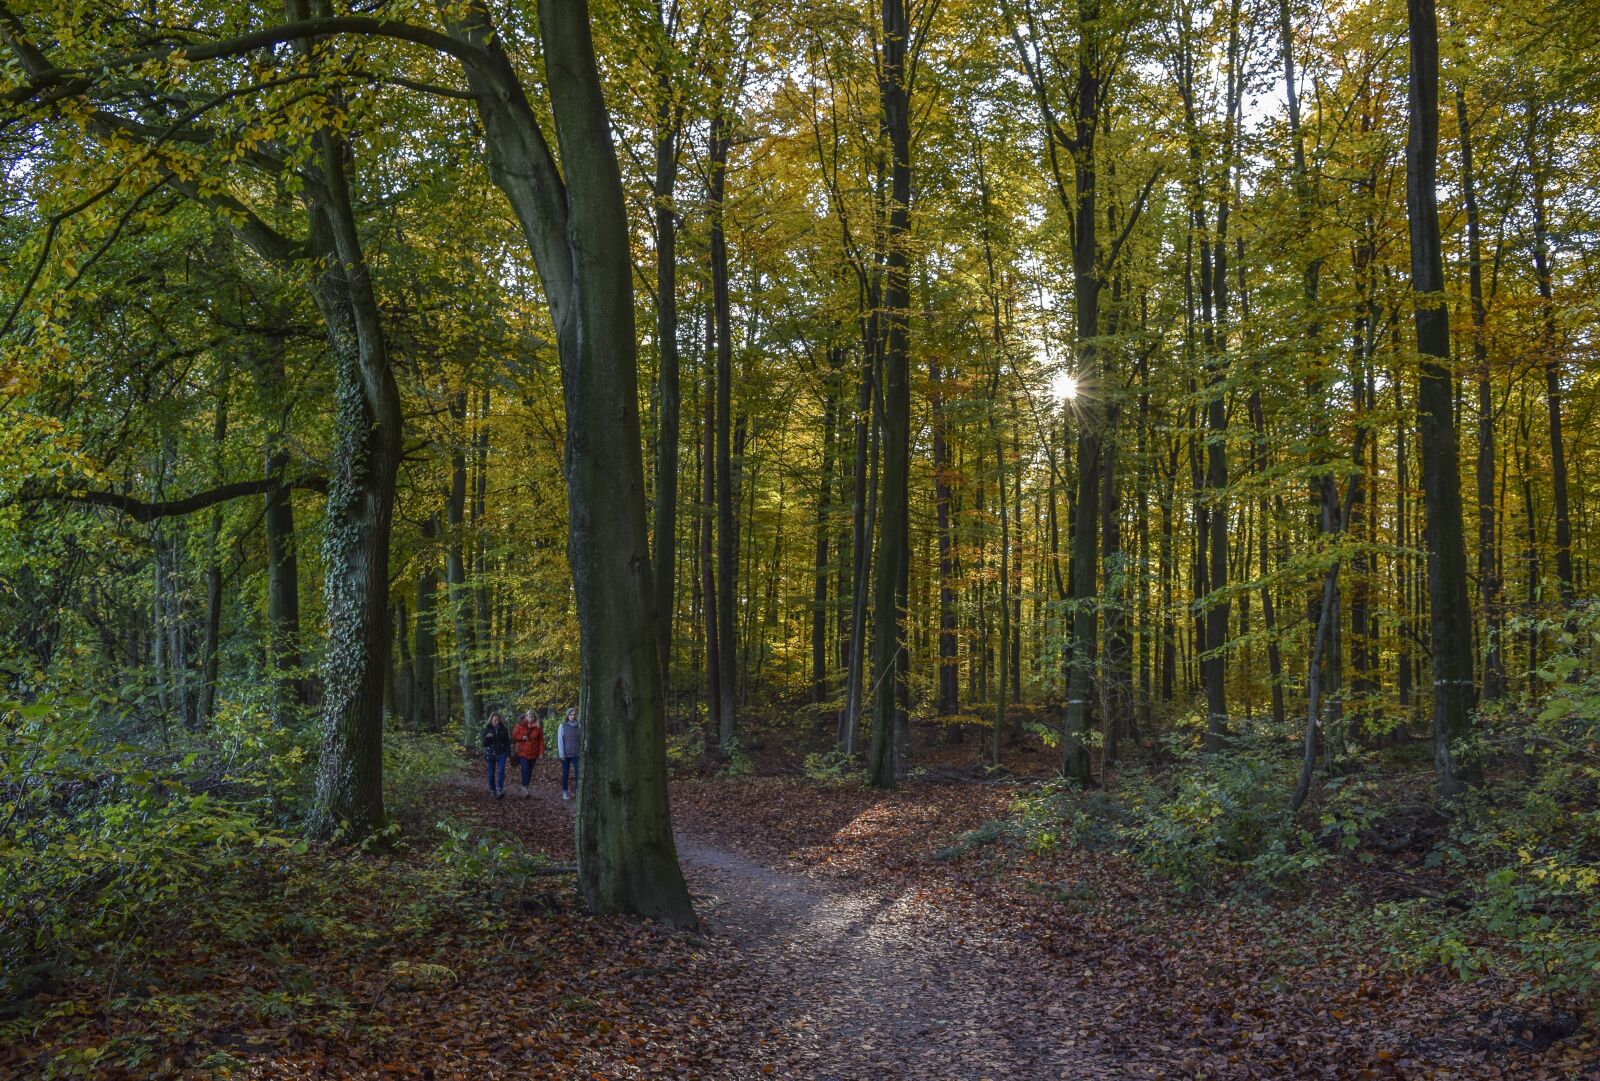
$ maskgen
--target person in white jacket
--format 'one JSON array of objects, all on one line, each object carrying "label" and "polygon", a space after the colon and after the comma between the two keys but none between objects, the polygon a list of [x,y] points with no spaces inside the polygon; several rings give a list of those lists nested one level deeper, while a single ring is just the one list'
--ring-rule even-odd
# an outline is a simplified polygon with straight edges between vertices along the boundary
[{"label": "person in white jacket", "polygon": [[563,721],[557,730],[557,750],[561,763],[562,800],[570,800],[578,784],[578,779],[581,736],[576,708],[568,708]]}]

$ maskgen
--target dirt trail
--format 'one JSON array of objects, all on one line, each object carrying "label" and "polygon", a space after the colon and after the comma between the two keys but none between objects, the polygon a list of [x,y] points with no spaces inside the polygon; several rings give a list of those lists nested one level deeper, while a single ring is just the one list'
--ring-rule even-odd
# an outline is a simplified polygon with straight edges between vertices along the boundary
[{"label": "dirt trail", "polygon": [[[756,1060],[782,1077],[840,1081],[895,1079],[1111,1078],[1149,1076],[1079,1047],[1073,1037],[1082,1022],[1010,947],[955,924],[926,898],[835,887],[793,871],[775,869],[748,856],[679,831],[678,850],[704,930],[713,941],[739,951],[756,1053],[751,1064],[724,1063],[712,1068],[712,1076],[742,1079],[757,1075]],[[552,786],[541,786],[539,798],[561,802]]]}]

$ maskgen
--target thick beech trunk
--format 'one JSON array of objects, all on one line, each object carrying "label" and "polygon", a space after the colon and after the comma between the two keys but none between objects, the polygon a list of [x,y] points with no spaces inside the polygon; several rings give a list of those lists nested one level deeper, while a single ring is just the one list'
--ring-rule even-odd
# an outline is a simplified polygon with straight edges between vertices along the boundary
[{"label": "thick beech trunk", "polygon": [[569,528],[568,551],[580,626],[583,785],[579,790],[577,844],[580,889],[591,910],[646,915],[680,927],[697,923],[676,857],[667,804],[661,664],[653,614],[656,596],[647,541],[631,261],[622,186],[584,0],[544,0],[538,14],[545,69],[562,75],[549,81],[550,104],[560,151],[559,166],[484,8],[474,4],[456,32],[482,52],[482,59],[466,65],[487,139],[491,179],[504,191],[523,228],[539,271],[556,330],[565,404]]},{"label": "thick beech trunk", "polygon": [[908,491],[910,434],[908,313],[910,297],[908,272],[911,184],[909,95],[907,57],[910,28],[906,0],[882,0],[882,63],[879,82],[882,127],[891,157],[883,261],[882,367],[883,437],[881,516],[875,573],[873,659],[873,738],[867,766],[869,783],[879,787],[893,785],[906,748],[897,745],[905,696],[904,671],[906,586],[909,561]]},{"label": "thick beech trunk", "polygon": [[328,624],[324,677],[323,732],[311,825],[313,832],[328,836],[341,829],[359,835],[383,826],[382,747],[384,688],[388,673],[388,554],[401,442],[401,407],[382,332],[378,307],[356,227],[346,175],[346,150],[336,137],[325,134],[318,137],[326,200],[315,211],[314,233],[325,236],[331,256],[314,290],[328,328],[335,362],[335,451],[323,533],[324,601]]}]

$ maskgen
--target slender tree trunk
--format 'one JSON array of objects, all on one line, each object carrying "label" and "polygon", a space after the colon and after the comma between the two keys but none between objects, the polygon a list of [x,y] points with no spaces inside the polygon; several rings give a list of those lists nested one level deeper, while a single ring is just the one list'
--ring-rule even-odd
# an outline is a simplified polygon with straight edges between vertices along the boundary
[{"label": "slender tree trunk", "polygon": [[876,459],[877,423],[873,385],[874,377],[871,348],[864,348],[857,390],[853,494],[852,578],[846,704],[841,723],[840,749],[848,756],[857,752],[863,689],[862,685],[866,646],[865,628],[875,523]]},{"label": "slender tree trunk", "polygon": [[714,317],[708,307],[706,341],[708,360],[703,389],[703,434],[701,454],[704,463],[699,522],[704,627],[707,646],[706,681],[708,704],[706,747],[714,753],[719,743],[721,727],[721,657],[715,545],[716,483],[717,472],[715,439],[716,427],[715,361],[709,357],[715,340]]},{"label": "slender tree trunk", "polygon": [[1495,513],[1495,428],[1486,336],[1487,312],[1483,287],[1480,216],[1473,156],[1472,130],[1464,92],[1458,87],[1455,98],[1461,157],[1461,174],[1467,230],[1467,256],[1472,328],[1471,338],[1477,387],[1478,445],[1476,461],[1476,487],[1478,507],[1478,581],[1480,602],[1484,613],[1483,688],[1486,700],[1502,698],[1505,688],[1501,587],[1496,556],[1497,544]]},{"label": "slender tree trunk", "polygon": [[441,731],[436,681],[437,657],[437,642],[436,629],[439,574],[430,545],[440,532],[436,514],[425,520],[422,526],[422,536],[426,546],[423,567],[418,576],[416,591],[416,618],[414,628],[414,655],[415,691],[412,708],[412,724],[423,731],[436,732]]},{"label": "slender tree trunk", "polygon": [[452,396],[451,413],[458,426],[450,451],[451,485],[447,499],[446,581],[454,634],[457,680],[462,706],[461,743],[470,750],[477,746],[479,735],[485,721],[476,672],[478,639],[473,600],[467,581],[465,561],[465,515],[467,496],[467,471],[465,449],[466,393],[463,389]]},{"label": "slender tree trunk", "polygon": [[956,608],[954,548],[951,518],[950,451],[946,428],[947,422],[944,399],[944,378],[935,355],[929,360],[933,418],[933,456],[935,495],[935,513],[938,553],[938,682],[936,711],[941,716],[949,716],[959,710],[959,647]]},{"label": "slender tree trunk", "polygon": [[[991,404],[989,425],[995,453],[997,494],[1001,533],[1000,568],[1000,643],[996,701],[992,735],[992,765],[998,768],[1001,761],[1001,741],[1005,722],[1008,697],[1009,642],[1011,629],[1010,578],[1011,531],[1008,513],[1006,465],[1003,443],[994,419],[993,403]],[[1004,359],[997,355],[996,361],[997,367]]]},{"label": "slender tree trunk", "polygon": [[[271,714],[278,723],[286,722],[291,703],[309,704],[308,686],[298,673],[301,666],[299,588],[294,512],[290,489],[281,485],[264,494],[263,519],[266,555],[267,599],[266,668],[273,686]],[[270,419],[264,450],[264,476],[284,479],[290,464],[286,443],[290,409],[284,364],[285,342],[281,337],[268,337],[260,350],[250,355],[249,366],[261,415]]]},{"label": "slender tree trunk", "polygon": [[1551,470],[1551,485],[1554,515],[1555,555],[1558,594],[1564,607],[1571,608],[1576,601],[1571,545],[1571,531],[1566,454],[1562,430],[1562,364],[1555,317],[1545,185],[1545,165],[1554,155],[1548,151],[1542,152],[1536,147],[1539,123],[1537,113],[1529,110],[1528,157],[1531,164],[1535,267],[1541,306],[1543,352]]},{"label": "slender tree trunk", "polygon": [[[223,580],[220,544],[223,520],[220,505],[211,514],[208,543],[206,618],[202,649],[202,670],[198,719],[202,722],[209,721],[214,715],[220,659],[220,644],[222,624]],[[219,388],[214,416],[214,443],[216,455],[216,473],[218,481],[222,480],[222,449],[227,430],[227,394],[225,388]]]},{"label": "slender tree trunk", "polygon": [[719,751],[727,755],[735,738],[737,630],[736,603],[738,545],[730,422],[731,410],[732,357],[728,259],[723,223],[724,194],[729,146],[725,117],[720,111],[712,120],[709,169],[710,245],[716,361],[716,465],[719,676]]},{"label": "slender tree trunk", "polygon": [[[657,335],[658,361],[657,388],[657,419],[652,557],[655,597],[656,634],[665,689],[671,687],[671,660],[676,592],[676,539],[681,401],[676,284],[677,254],[677,213],[675,199],[681,107],[676,104],[667,54],[658,60],[656,150],[653,192],[655,196]],[[663,50],[670,50],[670,35],[658,3],[657,18],[662,22]]]},{"label": "slender tree trunk", "polygon": [[1474,779],[1471,764],[1458,760],[1453,744],[1467,735],[1476,698],[1472,657],[1472,614],[1468,595],[1461,506],[1457,437],[1452,412],[1452,382],[1449,367],[1449,338],[1435,182],[1438,135],[1438,36],[1433,0],[1407,0],[1410,36],[1409,133],[1407,145],[1407,206],[1411,253],[1411,288],[1416,300],[1416,338],[1422,366],[1418,382],[1418,414],[1422,459],[1434,680],[1434,758],[1441,796],[1455,797]]},{"label": "slender tree trunk", "polygon": [[820,707],[828,698],[828,660],[827,637],[830,528],[829,523],[834,464],[835,433],[838,396],[838,380],[844,361],[843,347],[833,346],[828,349],[828,370],[825,377],[823,409],[823,454],[815,516],[813,589],[811,619],[811,704]]}]

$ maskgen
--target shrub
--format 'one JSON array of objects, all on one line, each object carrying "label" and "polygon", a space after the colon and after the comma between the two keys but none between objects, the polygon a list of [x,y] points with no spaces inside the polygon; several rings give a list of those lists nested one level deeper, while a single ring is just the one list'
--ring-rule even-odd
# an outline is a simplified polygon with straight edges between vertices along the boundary
[{"label": "shrub", "polygon": [[1477,752],[1489,762],[1509,762],[1515,766],[1456,801],[1449,838],[1430,853],[1428,863],[1449,870],[1458,885],[1441,903],[1429,898],[1380,906],[1377,922],[1391,932],[1394,951],[1410,963],[1442,963],[1468,979],[1489,971],[1516,979],[1527,996],[1571,996],[1600,1003],[1600,721],[1600,606],[1592,602],[1534,629],[1558,643],[1536,675],[1544,687],[1527,701],[1488,707],[1480,714]]},{"label": "shrub", "polygon": [[754,765],[743,744],[738,738],[734,737],[725,744],[722,749],[725,760],[725,770],[729,776],[746,776],[754,773]]},{"label": "shrub", "polygon": [[385,807],[391,821],[405,833],[416,835],[421,833],[436,813],[431,791],[440,782],[459,771],[461,764],[459,752],[450,737],[434,734],[391,731],[385,733],[384,756]]},{"label": "shrub", "polygon": [[854,757],[835,748],[824,752],[807,754],[804,760],[802,769],[806,777],[817,783],[827,785],[840,785],[854,778],[859,771]]},{"label": "shrub", "polygon": [[705,756],[705,739],[703,730],[698,726],[690,726],[681,733],[668,735],[666,743],[666,757],[668,770],[671,775],[678,776],[697,772],[703,764]]},{"label": "shrub", "polygon": [[466,891],[480,894],[485,899],[498,902],[520,894],[534,878],[542,874],[548,865],[544,859],[532,853],[514,837],[495,830],[476,830],[461,823],[445,820],[436,825],[445,837],[432,851],[431,862],[452,878]]},{"label": "shrub", "polygon": [[265,849],[303,850],[303,844],[269,828],[240,807],[187,785],[181,772],[194,767],[194,755],[168,764],[130,745],[114,743],[95,732],[86,702],[46,700],[0,706],[0,969],[0,999],[15,1000],[60,971],[85,962],[108,945],[136,956],[159,927],[196,909],[215,883],[231,881]]}]

